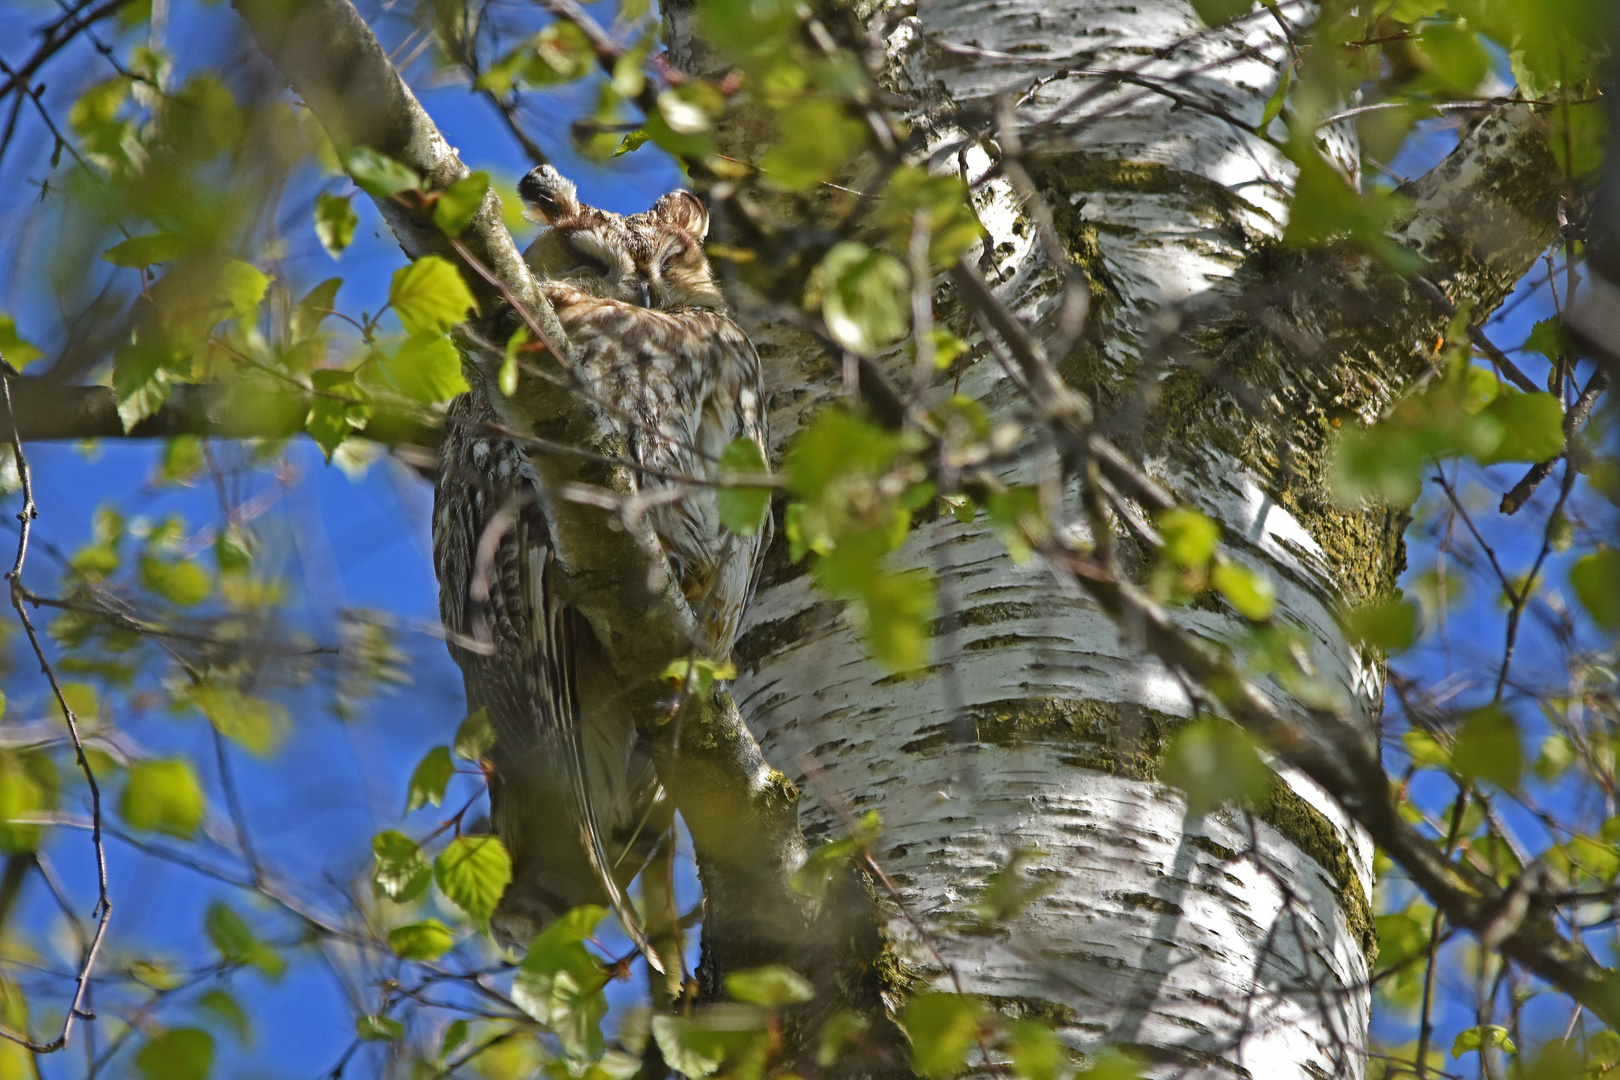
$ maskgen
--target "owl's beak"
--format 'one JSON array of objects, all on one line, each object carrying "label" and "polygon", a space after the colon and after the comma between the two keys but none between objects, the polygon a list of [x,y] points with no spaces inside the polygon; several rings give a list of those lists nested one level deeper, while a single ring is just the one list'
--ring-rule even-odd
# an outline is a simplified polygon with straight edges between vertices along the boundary
[{"label": "owl's beak", "polygon": [[643,281],[639,283],[641,299],[641,306],[651,309],[651,301],[650,288],[647,282]]}]

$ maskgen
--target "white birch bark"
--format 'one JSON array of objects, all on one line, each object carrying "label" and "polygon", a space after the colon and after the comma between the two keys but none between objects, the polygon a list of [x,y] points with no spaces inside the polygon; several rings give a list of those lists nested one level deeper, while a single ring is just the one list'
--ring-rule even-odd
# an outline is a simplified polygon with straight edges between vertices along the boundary
[{"label": "white birch bark", "polygon": [[[983,993],[1003,1014],[1047,1016],[1076,1053],[1127,1047],[1157,1076],[1360,1077],[1366,1072],[1372,844],[1312,781],[1284,769],[1285,793],[1257,816],[1230,809],[1190,818],[1182,794],[1154,781],[1161,738],[1192,709],[1186,690],[1090,602],[1065,593],[1038,561],[1016,566],[982,516],[970,525],[941,521],[916,530],[898,562],[935,568],[955,619],[942,620],[926,678],[891,678],[868,661],[849,620],[794,569],[766,574],[741,643],[736,700],[772,763],[802,784],[805,834],[813,842],[839,836],[848,810],[881,809],[886,826],[876,854],[953,971],[945,972],[897,906],[889,906],[889,933],[916,985]],[[929,0],[883,13],[890,88],[916,104],[908,120],[928,133],[932,169],[981,176],[989,160],[972,142],[996,115],[997,98],[1024,99],[1024,146],[1039,146],[1093,247],[1092,273],[1111,293],[1093,308],[1094,364],[1106,379],[1124,379],[1141,365],[1145,345],[1236,288],[1233,275],[1282,231],[1294,167],[1253,133],[1290,44],[1313,12],[1288,2],[1209,32],[1183,0]],[[1250,457],[1230,450],[1237,434],[1150,452],[1150,466],[1184,499],[1223,523],[1229,552],[1276,583],[1279,617],[1303,628],[1314,666],[1370,741],[1376,739],[1383,669],[1346,643],[1334,605],[1392,585],[1400,549],[1367,513],[1331,544],[1287,508]],[[1062,285],[1006,180],[995,179],[975,194],[1002,300],[1049,340]],[[840,390],[835,361],[785,330],[757,324],[779,447]],[[972,910],[993,874],[1018,850],[1030,852],[1025,875],[1049,890],[1009,923],[981,933]],[[979,349],[960,386],[1001,420],[1022,420],[1017,392],[988,349]],[[1210,639],[1237,639],[1245,624],[1232,610],[1189,607],[1177,615],[1183,627]],[[1373,416],[1413,377],[1409,370],[1374,379],[1359,407]],[[677,63],[701,63],[677,8],[668,37]],[[952,741],[958,709],[975,723],[977,741]],[[1332,154],[1354,175],[1354,144],[1335,135]],[[1153,431],[1118,433],[1152,451]],[[1113,83],[1099,71],[1128,71],[1135,82]]]}]

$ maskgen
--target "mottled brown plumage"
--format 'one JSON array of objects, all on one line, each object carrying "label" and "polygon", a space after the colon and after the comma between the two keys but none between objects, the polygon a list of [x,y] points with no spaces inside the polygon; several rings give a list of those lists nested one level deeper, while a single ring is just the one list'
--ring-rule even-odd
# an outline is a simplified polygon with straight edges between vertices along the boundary
[{"label": "mottled brown plumage", "polygon": [[[580,903],[611,901],[640,944],[640,931],[620,892],[643,866],[670,817],[649,759],[607,659],[588,624],[556,599],[552,536],[537,494],[540,482],[521,443],[501,437],[487,387],[479,386],[452,404],[442,447],[434,523],[441,613],[465,679],[469,708],[485,707],[494,726],[492,820],[514,859],[514,877],[491,923],[498,936],[520,946],[553,917]],[[729,319],[702,248],[708,215],[697,197],[682,191],[663,196],[648,212],[625,217],[579,204],[573,185],[548,166],[531,172],[518,186],[529,214],[545,226],[526,254],[578,355],[581,381],[617,418],[643,491],[675,487],[680,497],[654,506],[647,516],[698,619],[696,654],[722,659],[730,653],[756,576],[765,537],[731,534],[720,525],[715,488],[666,478],[716,479],[720,453],[739,436],[766,446],[759,361],[745,334]]]}]

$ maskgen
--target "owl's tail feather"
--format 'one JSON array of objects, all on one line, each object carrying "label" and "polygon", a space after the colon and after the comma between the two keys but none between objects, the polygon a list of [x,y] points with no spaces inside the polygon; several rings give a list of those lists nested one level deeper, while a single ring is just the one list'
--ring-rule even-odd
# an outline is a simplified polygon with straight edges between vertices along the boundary
[{"label": "owl's tail feather", "polygon": [[558,654],[562,661],[559,681],[571,716],[569,747],[569,770],[581,842],[593,870],[607,894],[611,905],[627,934],[653,970],[661,974],[666,973],[663,964],[648,940],[638,915],[618,884],[605,851],[595,813],[585,760],[583,721],[575,680],[576,634],[575,620],[581,617],[571,609],[556,611],[552,640],[558,645]]}]

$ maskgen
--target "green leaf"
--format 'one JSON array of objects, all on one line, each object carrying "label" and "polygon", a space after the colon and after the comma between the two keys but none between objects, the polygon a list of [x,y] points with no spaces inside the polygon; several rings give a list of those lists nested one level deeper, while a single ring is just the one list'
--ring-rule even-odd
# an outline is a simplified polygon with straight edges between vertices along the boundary
[{"label": "green leaf", "polygon": [[435,806],[441,805],[447,783],[455,771],[449,747],[441,745],[430,750],[419,763],[413,772],[409,783],[405,813],[410,813],[428,804]]},{"label": "green leaf", "polygon": [[1507,1054],[1517,1054],[1517,1047],[1509,1036],[1505,1027],[1498,1025],[1485,1025],[1464,1030],[1457,1035],[1451,1049],[1451,1055],[1454,1060],[1471,1051],[1478,1051],[1482,1048],[1498,1047]]},{"label": "green leaf", "polygon": [[1266,103],[1257,127],[1258,131],[1264,133],[1271,124],[1279,115],[1286,102],[1293,80],[1294,66],[1291,62],[1284,65],[1279,81]]},{"label": "green leaf", "polygon": [[[759,529],[769,508],[771,492],[770,487],[749,487],[728,485],[718,489],[718,504],[720,519],[725,528],[740,535],[753,536]],[[722,472],[741,474],[765,474],[768,470],[762,451],[757,443],[747,437],[739,437],[728,445],[720,457],[719,466]]]},{"label": "green leaf", "polygon": [[668,1065],[693,1080],[713,1074],[727,1065],[727,1076],[736,1078],[759,1077],[762,1072],[761,1050],[768,1051],[769,1037],[764,1030],[766,1013],[753,1006],[737,1004],[718,1004],[681,1016],[654,1016],[652,1023],[654,1037]]},{"label": "green leaf", "polygon": [[550,1028],[570,1055],[586,1058],[600,1058],[604,1045],[599,1025],[608,1008],[603,990],[610,978],[609,970],[586,949],[583,943],[606,916],[606,910],[591,904],[574,908],[547,927],[532,942],[514,981],[511,997],[530,1016]]},{"label": "green leaf", "polygon": [[367,1014],[357,1018],[355,1022],[355,1030],[358,1038],[365,1041],[373,1041],[386,1042],[400,1039],[404,1033],[404,1025],[400,1021],[390,1017]]},{"label": "green leaf", "polygon": [[289,335],[294,343],[308,340],[317,333],[323,320],[335,310],[335,297],[343,282],[343,278],[333,277],[324,280],[309,291],[297,304],[289,320]]},{"label": "green leaf", "polygon": [[865,147],[869,135],[866,125],[848,115],[841,103],[821,98],[806,98],[788,106],[777,114],[777,140],[762,155],[761,166],[771,186],[787,191],[800,191],[833,179],[847,162]]},{"label": "green leaf", "polygon": [[1429,732],[1419,728],[1412,728],[1402,735],[1403,744],[1412,760],[1413,765],[1419,768],[1444,768],[1448,769],[1452,767],[1451,752]]},{"label": "green leaf", "polygon": [[203,820],[206,805],[203,791],[190,763],[182,759],[136,761],[129,766],[119,812],[131,826],[140,829],[152,829],[183,837],[191,836]]},{"label": "green leaf", "polygon": [[804,978],[790,968],[780,965],[771,965],[732,972],[725,976],[726,991],[734,1000],[758,1005],[774,1010],[786,1005],[807,1002],[815,997],[814,989]]},{"label": "green leaf", "polygon": [[335,259],[351,244],[358,225],[359,219],[350,199],[326,192],[321,192],[316,195],[314,214],[314,227],[318,240],[331,257]]},{"label": "green leaf", "polygon": [[1292,247],[1318,247],[1344,238],[1387,262],[1400,272],[1417,272],[1423,265],[1418,257],[1394,245],[1386,235],[1386,229],[1411,205],[1405,197],[1374,189],[1361,194],[1319,151],[1312,140],[1296,138],[1286,151],[1299,168],[1283,242]]},{"label": "green leaf", "polygon": [[375,198],[383,199],[402,191],[421,188],[421,179],[412,169],[367,147],[355,147],[345,156],[344,167],[360,188]]},{"label": "green leaf", "polygon": [[240,1044],[247,1045],[252,1042],[252,1029],[250,1019],[236,999],[223,989],[216,988],[208,991],[199,1001],[199,1006],[217,1017],[231,1032]]},{"label": "green leaf", "polygon": [[427,255],[396,271],[391,281],[389,300],[409,334],[443,334],[464,319],[469,310],[476,310],[476,302],[455,265],[438,256]]},{"label": "green leaf", "polygon": [[1377,647],[1393,653],[1406,648],[1416,640],[1419,622],[1419,612],[1415,605],[1399,597],[1391,598],[1358,608],[1348,613],[1346,620],[1346,630],[1348,638],[1364,646]]},{"label": "green leaf", "polygon": [[1192,0],[1192,6],[1206,26],[1214,27],[1250,12],[1252,4],[1251,0]]},{"label": "green leaf", "polygon": [[407,903],[421,896],[432,881],[433,871],[414,840],[397,831],[387,830],[377,834],[372,841],[375,863],[372,880],[374,894],[387,897],[397,903]]},{"label": "green leaf", "polygon": [[1429,22],[1413,42],[1414,49],[1432,76],[1447,94],[1469,95],[1478,90],[1489,71],[1490,60],[1476,32],[1464,22]]},{"label": "green leaf", "polygon": [[[877,213],[878,220],[886,227],[893,245],[897,250],[908,250],[919,214],[929,230],[929,260],[933,266],[947,266],[955,262],[985,235],[973,207],[966,183],[955,175],[935,176],[918,167],[902,166],[892,174]],[[955,356],[950,354],[942,361],[936,353],[936,364],[943,370]]]},{"label": "green leaf", "polygon": [[456,757],[475,763],[483,759],[495,742],[495,734],[489,721],[487,709],[481,706],[467,717],[458,728],[453,740],[453,752]]},{"label": "green leaf", "polygon": [[881,834],[882,820],[879,811],[873,810],[867,812],[847,836],[821,845],[810,852],[804,863],[791,877],[790,884],[794,890],[818,903],[824,899],[831,883],[853,859],[868,850]]},{"label": "green leaf", "polygon": [[206,1032],[196,1028],[180,1028],[167,1031],[148,1040],[135,1055],[135,1067],[148,1080],[206,1080],[211,1070],[214,1045],[212,1037]]},{"label": "green leaf", "polygon": [[491,836],[465,836],[454,839],[434,861],[434,877],[445,896],[466,913],[480,928],[484,928],[511,877],[511,863],[507,851],[498,838]]},{"label": "green leaf", "polygon": [[159,475],[163,483],[187,484],[202,472],[206,465],[201,439],[193,435],[180,435],[166,440],[159,468]]},{"label": "green leaf", "polygon": [[1546,393],[1523,393],[1505,386],[1481,414],[1482,418],[1493,420],[1501,426],[1502,433],[1491,452],[1474,454],[1483,465],[1507,461],[1539,462],[1555,458],[1564,449],[1563,410],[1558,398]]},{"label": "green leaf", "polygon": [[1012,1059],[1014,1075],[1022,1080],[1059,1080],[1068,1058],[1067,1051],[1055,1032],[1048,1025],[1032,1020],[1018,1020],[1010,1027],[1007,1042],[1007,1049]]},{"label": "green leaf", "polygon": [[279,980],[286,970],[286,961],[273,947],[259,940],[244,920],[227,904],[216,901],[209,906],[205,916],[205,929],[210,940],[227,963],[249,965],[258,969],[271,981]]},{"label": "green leaf", "polygon": [[1576,595],[1594,621],[1607,630],[1620,630],[1620,550],[1606,547],[1601,548],[1578,559],[1570,570],[1570,581]]},{"label": "green leaf", "polygon": [[836,1063],[844,1048],[868,1029],[871,1023],[854,1011],[840,1009],[823,1024],[819,1038],[816,1059],[817,1065],[824,1069]]},{"label": "green leaf", "polygon": [[435,960],[451,949],[455,943],[453,932],[439,920],[430,918],[421,922],[399,926],[389,931],[388,939],[390,946],[396,955],[409,960]]},{"label": "green leaf", "polygon": [[1162,553],[1164,557],[1179,566],[1195,569],[1207,566],[1219,543],[1220,526],[1198,511],[1185,507],[1174,507],[1157,515],[1157,523],[1163,542]]},{"label": "green leaf", "polygon": [[215,322],[243,317],[256,312],[264,297],[271,278],[248,263],[238,260],[226,260],[218,269],[218,296],[224,307],[224,313],[214,320]]},{"label": "green leaf", "polygon": [[221,683],[209,681],[194,685],[189,692],[191,702],[221,734],[258,756],[267,757],[274,753],[290,728],[291,720],[287,710],[278,703],[245,694],[236,687]]},{"label": "green leaf", "polygon": [[1230,722],[1208,719],[1186,724],[1176,731],[1166,750],[1160,777],[1166,782],[1186,792],[1189,815],[1201,815],[1229,801],[1254,803],[1269,790],[1273,774],[1260,758],[1253,736]]},{"label": "green leaf", "polygon": [[169,561],[143,556],[139,561],[140,577],[143,586],[177,606],[191,606],[201,602],[212,590],[212,582],[206,571],[194,560]]},{"label": "green leaf", "polygon": [[6,314],[0,314],[0,357],[20,371],[44,355],[42,351],[18,335],[13,317]]},{"label": "green leaf", "polygon": [[829,250],[818,270],[822,293],[822,310],[830,334],[843,346],[861,355],[873,355],[907,334],[910,321],[909,276],[904,266],[893,257],[854,241],[841,241]]},{"label": "green leaf", "polygon": [[661,677],[675,688],[699,696],[707,695],[713,683],[717,680],[723,681],[735,679],[738,675],[735,666],[730,660],[720,661],[694,656],[688,656],[671,661],[661,673]]},{"label": "green leaf", "polygon": [[441,1059],[447,1058],[452,1052],[464,1042],[467,1036],[469,1026],[467,1020],[459,1017],[448,1025],[442,1040],[439,1055]]},{"label": "green leaf", "polygon": [[1275,590],[1269,578],[1237,563],[1226,559],[1216,561],[1210,572],[1210,582],[1242,616],[1253,621],[1260,622],[1270,618],[1276,603]]},{"label": "green leaf", "polygon": [[460,354],[448,337],[441,332],[426,331],[414,334],[405,341],[388,363],[388,369],[404,395],[424,404],[445,401],[470,389],[462,372]]},{"label": "green leaf", "polygon": [[1523,768],[1522,750],[1517,727],[1512,717],[1495,704],[1468,712],[1457,731],[1452,749],[1452,764],[1458,775],[1467,781],[1490,780],[1508,791],[1517,787]]},{"label": "green leaf", "polygon": [[184,254],[188,246],[186,238],[172,233],[160,232],[152,234],[131,237],[113,246],[101,255],[104,260],[116,266],[141,269],[156,263],[168,262]]},{"label": "green leaf", "polygon": [[975,996],[936,992],[922,994],[912,1000],[905,1010],[903,1025],[911,1040],[913,1064],[919,1073],[931,1080],[950,1080],[963,1070],[968,1054],[975,1046],[983,1020],[983,1007]]},{"label": "green leaf", "polygon": [[1580,177],[1595,170],[1603,161],[1608,128],[1603,110],[1592,102],[1577,104],[1566,102],[1559,105],[1552,114],[1549,136],[1549,143],[1558,166],[1569,177]]},{"label": "green leaf", "polygon": [[179,154],[195,161],[205,161],[221,153],[236,150],[241,143],[244,131],[243,114],[229,89],[211,74],[192,76],[180,91],[167,99],[165,138]]},{"label": "green leaf", "polygon": [[439,193],[434,205],[433,214],[434,220],[447,235],[458,236],[471,222],[478,212],[490,188],[490,177],[487,172],[476,171],[457,181]]},{"label": "green leaf", "polygon": [[43,826],[18,820],[36,817],[52,808],[52,793],[37,770],[28,768],[32,760],[48,765],[48,759],[34,758],[25,759],[13,753],[0,754],[0,850],[10,854],[18,854],[37,850],[43,837]]}]

